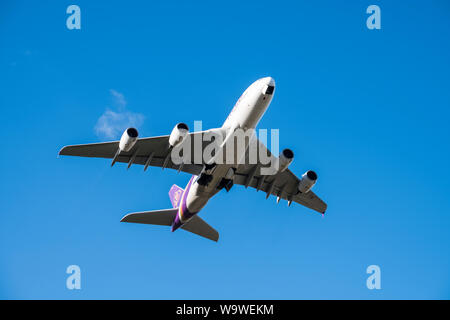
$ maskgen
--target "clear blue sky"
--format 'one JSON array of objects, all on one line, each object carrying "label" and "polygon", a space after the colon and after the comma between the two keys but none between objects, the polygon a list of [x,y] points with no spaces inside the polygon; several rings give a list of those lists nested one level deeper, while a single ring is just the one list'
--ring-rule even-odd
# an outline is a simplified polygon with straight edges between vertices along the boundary
[{"label": "clear blue sky", "polygon": [[[450,298],[450,152],[449,147],[450,85],[450,4],[446,1],[257,1],[252,2],[58,1],[38,2],[2,1],[0,5],[0,105],[2,113],[1,138],[0,298],[126,298],[200,299],[395,298]],[[183,231],[171,233],[168,228],[118,223],[127,212],[171,207],[167,192],[173,183],[184,187],[190,176],[153,168],[144,173],[141,166],[117,165],[111,169],[108,160],[56,157],[62,145],[101,141],[105,139],[94,127],[107,110],[139,120],[141,136],[168,134],[176,122],[202,120],[205,128],[220,126],[238,97],[255,79],[270,75],[276,79],[277,93],[259,127],[280,129],[280,146],[292,148],[297,154],[291,169],[299,175],[311,168],[320,174],[315,190],[330,205],[325,218],[299,205],[276,204],[274,197],[266,201],[263,193],[236,187],[213,198],[200,215],[221,233],[218,244]],[[73,263],[82,267],[82,290],[66,290],[66,268]],[[66,6],[75,3],[81,7],[81,30],[66,29]],[[373,264],[381,266],[381,291],[366,289],[366,267]],[[380,5],[382,30],[366,29],[366,9],[371,3]]]}]

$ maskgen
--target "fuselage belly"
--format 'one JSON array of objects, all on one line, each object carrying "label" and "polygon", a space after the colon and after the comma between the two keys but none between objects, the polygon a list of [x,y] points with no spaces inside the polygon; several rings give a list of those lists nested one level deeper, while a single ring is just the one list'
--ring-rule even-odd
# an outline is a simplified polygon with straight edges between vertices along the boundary
[{"label": "fuselage belly", "polygon": [[[223,131],[227,137],[239,129],[246,131],[250,129],[255,129],[271,102],[275,87],[275,81],[270,77],[266,77],[258,80],[248,87],[241,96],[233,108],[222,127]],[[192,176],[187,185],[183,193],[178,210],[178,213],[172,225],[172,232],[187,222],[205,206],[211,197],[221,190],[218,186],[232,169],[237,169],[237,159],[231,163],[223,163],[214,165],[212,173],[208,174],[208,182],[204,183],[200,176]],[[223,150],[226,145],[226,140],[222,148]],[[247,143],[243,149],[248,147]],[[234,156],[239,157],[236,153]]]}]

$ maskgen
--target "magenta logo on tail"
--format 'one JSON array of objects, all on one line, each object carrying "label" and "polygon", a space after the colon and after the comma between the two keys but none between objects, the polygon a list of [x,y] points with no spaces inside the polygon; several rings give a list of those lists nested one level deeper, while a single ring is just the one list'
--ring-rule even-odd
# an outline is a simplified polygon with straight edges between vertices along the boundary
[{"label": "magenta logo on tail", "polygon": [[169,195],[173,208],[178,208],[180,205],[180,203],[184,189],[183,189],[178,186],[174,184],[171,188],[169,192]]}]

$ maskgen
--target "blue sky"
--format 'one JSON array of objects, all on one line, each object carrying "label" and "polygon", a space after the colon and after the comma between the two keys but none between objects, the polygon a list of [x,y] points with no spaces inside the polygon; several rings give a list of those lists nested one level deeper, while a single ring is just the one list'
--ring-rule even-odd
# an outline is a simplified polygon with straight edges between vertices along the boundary
[{"label": "blue sky", "polygon": [[[277,1],[246,2],[49,1],[44,3],[3,0],[0,6],[0,93],[2,146],[0,195],[1,211],[0,236],[0,299],[45,299],[141,298],[154,299],[397,299],[450,299],[450,206],[449,193],[450,39],[449,3],[445,1]],[[106,141],[105,132],[96,130],[100,117],[116,112],[118,127],[130,120],[138,123],[141,136],[168,134],[176,122],[202,120],[204,128],[220,126],[243,90],[255,80],[268,74],[276,79],[277,92],[259,127],[280,129],[280,146],[292,148],[297,156],[290,168],[299,175],[310,168],[318,172],[319,180],[314,189],[329,205],[325,218],[299,205],[286,206],[255,191],[237,187],[212,199],[200,215],[221,233],[218,244],[182,231],[173,233],[164,227],[118,223],[127,212],[167,208],[171,205],[167,193],[173,182],[184,187],[190,176],[154,168],[143,173],[142,167],[118,165],[111,169],[108,160],[56,157],[62,145]],[[73,264],[81,266],[82,290],[66,290],[66,267]],[[367,30],[365,10],[371,4],[380,5],[382,30]],[[66,29],[66,6],[75,3],[81,7],[81,30]],[[366,289],[366,268],[373,264],[381,266],[381,290]]]}]

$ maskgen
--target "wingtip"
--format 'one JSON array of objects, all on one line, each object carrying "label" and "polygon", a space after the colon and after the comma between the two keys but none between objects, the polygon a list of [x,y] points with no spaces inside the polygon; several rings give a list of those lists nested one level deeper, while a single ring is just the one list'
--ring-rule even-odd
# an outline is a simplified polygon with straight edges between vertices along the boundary
[{"label": "wingtip", "polygon": [[121,218],[120,222],[128,222],[127,219],[127,217],[131,214],[127,214]]},{"label": "wingtip", "polygon": [[67,146],[63,146],[59,151],[58,153],[58,157],[61,155],[66,155],[62,152],[67,148]]}]

